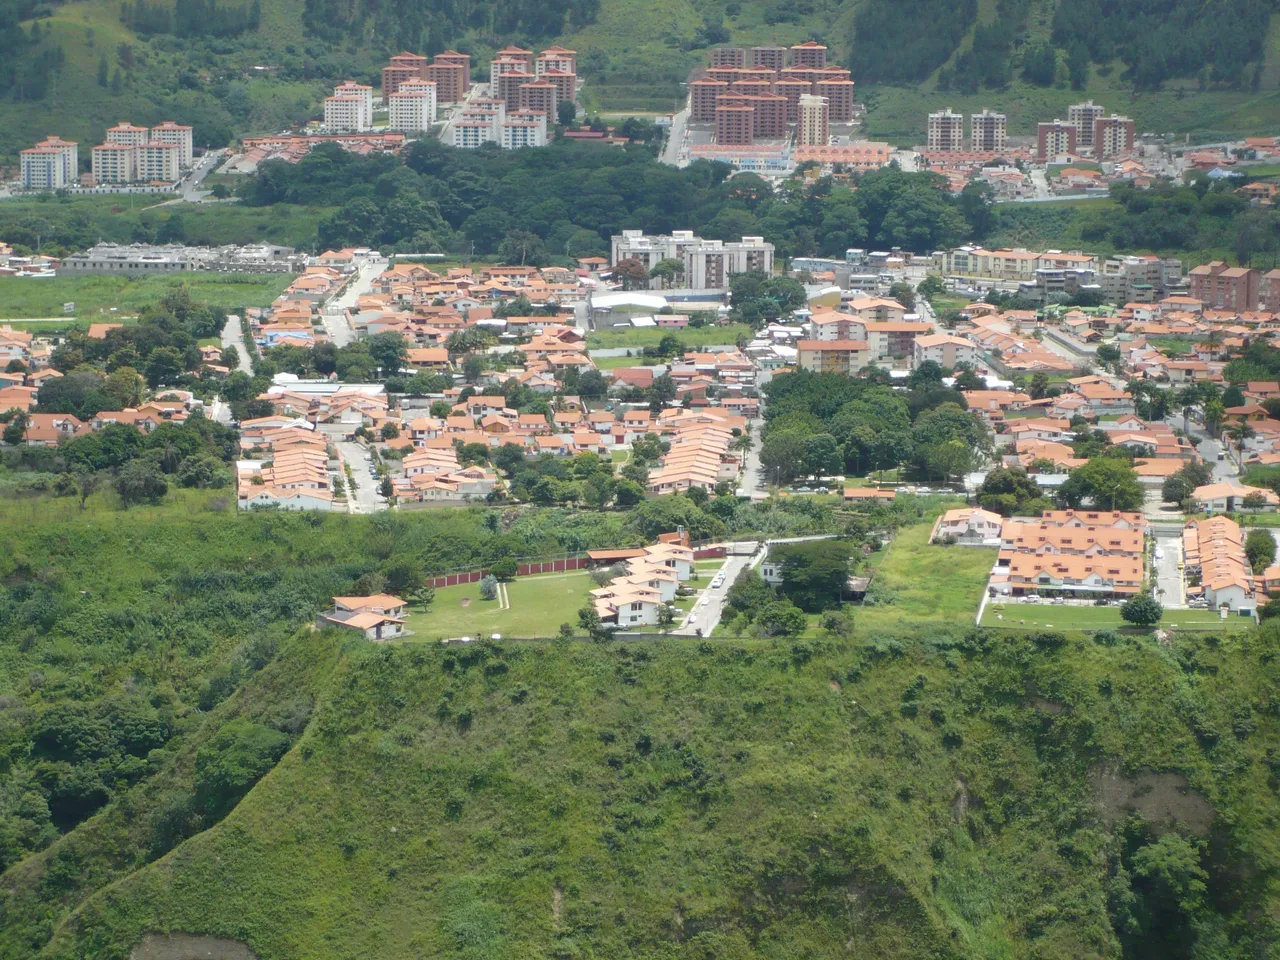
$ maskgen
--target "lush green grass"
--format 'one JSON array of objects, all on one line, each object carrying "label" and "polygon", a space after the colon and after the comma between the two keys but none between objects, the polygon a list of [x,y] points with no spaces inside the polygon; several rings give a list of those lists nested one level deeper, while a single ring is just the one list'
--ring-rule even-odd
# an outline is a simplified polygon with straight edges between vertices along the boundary
[{"label": "lush green grass", "polygon": [[[282,292],[293,278],[290,274],[244,275],[194,273],[186,275],[133,278],[117,276],[62,277],[38,280],[0,277],[0,318],[45,317],[61,316],[65,302],[75,302],[75,317],[98,319],[114,307],[120,314],[133,313],[146,306],[153,304],[169,290],[185,285],[194,300],[205,302],[220,309],[236,309],[246,306],[267,306]],[[32,325],[37,329],[48,329],[49,325]]]},{"label": "lush green grass", "polygon": [[553,637],[562,623],[577,624],[577,612],[589,599],[589,591],[596,585],[585,572],[561,575],[540,575],[518,578],[504,585],[510,602],[508,609],[501,609],[499,600],[480,600],[479,583],[439,588],[433,601],[425,611],[414,610],[408,618],[408,626],[417,639],[430,640],[450,639],[466,635],[483,638],[495,633],[508,637]]},{"label": "lush green grass", "polygon": [[728,324],[721,326],[707,326],[695,329],[631,328],[618,331],[601,331],[589,333],[586,343],[590,349],[626,348],[657,347],[664,336],[673,335],[688,349],[712,345],[734,345],[739,336],[751,336],[753,332],[748,324]]},{"label": "lush green grass", "polygon": [[899,531],[878,566],[874,581],[878,588],[893,592],[894,602],[884,606],[864,606],[857,611],[856,620],[859,633],[900,628],[903,622],[929,621],[940,624],[972,622],[997,552],[995,549],[931,545],[928,540],[932,525],[931,519]]},{"label": "lush green grass", "polygon": [[[990,602],[984,611],[982,626],[1009,628],[1075,630],[1115,630],[1131,627],[1121,618],[1119,607],[1106,607]],[[1165,629],[1176,629],[1223,632],[1238,632],[1253,626],[1253,619],[1232,615],[1223,620],[1216,611],[1200,610],[1167,609],[1158,627]]]}]

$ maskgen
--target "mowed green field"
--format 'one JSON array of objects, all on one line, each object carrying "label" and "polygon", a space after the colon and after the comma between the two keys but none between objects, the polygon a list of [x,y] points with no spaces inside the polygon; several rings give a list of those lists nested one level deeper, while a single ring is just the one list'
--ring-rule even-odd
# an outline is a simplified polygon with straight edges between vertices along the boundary
[{"label": "mowed green field", "polygon": [[[45,318],[62,316],[65,303],[75,303],[73,317],[99,319],[113,309],[122,315],[131,314],[154,303],[168,292],[185,286],[194,300],[208,303],[219,309],[233,310],[248,306],[267,306],[289,285],[292,274],[241,275],[192,274],[188,276],[159,276],[136,278],[117,276],[60,277],[51,279],[26,279],[0,276],[0,318]],[[52,332],[52,328],[36,328]]]},{"label": "mowed green field", "polygon": [[417,640],[438,640],[468,636],[484,638],[496,633],[506,637],[530,638],[535,637],[549,638],[556,635],[562,623],[572,623],[577,631],[577,612],[587,601],[594,583],[586,573],[575,572],[561,575],[540,575],[518,578],[504,585],[510,607],[503,609],[499,600],[480,600],[479,582],[436,589],[435,600],[424,610],[411,607],[407,625]]},{"label": "mowed green field", "polygon": [[710,326],[698,328],[671,329],[657,328],[630,328],[622,330],[596,331],[589,334],[586,342],[589,349],[632,348],[657,347],[665,336],[673,335],[687,348],[735,344],[739,336],[753,336],[753,330],[748,324],[734,323],[721,326]]},{"label": "mowed green field", "polygon": [[[984,611],[981,623],[986,627],[1070,630],[1116,630],[1130,627],[1121,617],[1119,608],[1113,606],[1103,607],[1047,604],[997,603],[992,602]],[[1158,628],[1222,632],[1238,632],[1253,626],[1252,618],[1232,615],[1223,620],[1215,610],[1166,609]]]}]

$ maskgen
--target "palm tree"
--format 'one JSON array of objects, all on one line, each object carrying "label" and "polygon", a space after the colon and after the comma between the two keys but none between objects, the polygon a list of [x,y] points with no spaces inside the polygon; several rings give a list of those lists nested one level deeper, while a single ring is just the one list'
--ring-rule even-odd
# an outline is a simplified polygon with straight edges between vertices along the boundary
[{"label": "palm tree", "polygon": [[1181,408],[1184,425],[1183,427],[1184,433],[1189,433],[1189,421],[1191,411],[1199,401],[1200,397],[1199,391],[1193,386],[1188,386],[1179,391],[1176,397],[1176,405]]},{"label": "palm tree", "polygon": [[1230,428],[1228,432],[1229,437],[1237,443],[1237,461],[1242,464],[1244,459],[1243,452],[1243,446],[1246,440],[1254,435],[1255,431],[1246,420],[1241,419]]}]

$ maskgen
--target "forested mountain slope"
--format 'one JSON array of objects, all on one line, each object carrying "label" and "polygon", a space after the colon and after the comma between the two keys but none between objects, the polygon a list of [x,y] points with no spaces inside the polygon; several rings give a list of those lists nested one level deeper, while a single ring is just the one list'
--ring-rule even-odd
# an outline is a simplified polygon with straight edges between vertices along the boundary
[{"label": "forested mountain slope", "polygon": [[1009,111],[1015,134],[1088,94],[1136,117],[1143,129],[1197,132],[1264,132],[1280,122],[1280,68],[1269,0],[1127,0],[1099,5],[1098,0],[665,0],[645,4],[629,0],[415,0],[403,4],[379,0],[76,0],[70,3],[0,0],[0,160],[51,131],[85,142],[99,142],[105,128],[123,117],[146,123],[172,116],[194,124],[198,141],[218,145],[243,132],[269,132],[314,116],[329,84],[350,77],[374,83],[386,57],[404,48],[430,54],[452,45],[471,51],[478,77],[487,77],[487,57],[510,41],[534,47],[560,41],[579,50],[588,109],[667,111],[683,96],[680,83],[719,43],[792,43],[813,37],[830,45],[833,59],[850,66],[869,110],[869,133],[909,143],[922,132],[925,112],[946,104],[976,110],[980,102]]}]

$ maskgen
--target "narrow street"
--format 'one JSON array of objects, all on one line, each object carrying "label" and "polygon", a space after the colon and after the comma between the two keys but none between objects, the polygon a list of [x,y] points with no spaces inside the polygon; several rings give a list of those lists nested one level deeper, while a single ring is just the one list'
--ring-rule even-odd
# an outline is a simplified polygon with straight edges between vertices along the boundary
[{"label": "narrow street", "polygon": [[355,333],[346,319],[345,312],[358,304],[359,297],[365,295],[370,291],[375,280],[388,265],[385,259],[371,259],[360,267],[357,276],[350,281],[343,293],[325,305],[322,312],[322,323],[329,340],[340,348],[347,345],[355,339]]},{"label": "narrow street", "polygon": [[[360,444],[350,441],[335,441],[334,445],[344,466],[343,481],[347,488],[348,512],[359,514],[373,513],[387,508],[387,503],[378,492],[379,480],[370,475],[369,461],[365,459],[365,450]],[[350,473],[355,479],[355,490],[351,489],[351,480],[344,468],[350,466]]]},{"label": "narrow street", "polygon": [[252,367],[247,347],[243,335],[240,317],[235,314],[228,314],[221,335],[222,348],[235,347],[238,354],[238,360],[237,371],[252,375]]}]

